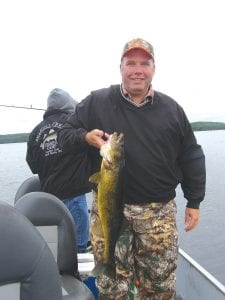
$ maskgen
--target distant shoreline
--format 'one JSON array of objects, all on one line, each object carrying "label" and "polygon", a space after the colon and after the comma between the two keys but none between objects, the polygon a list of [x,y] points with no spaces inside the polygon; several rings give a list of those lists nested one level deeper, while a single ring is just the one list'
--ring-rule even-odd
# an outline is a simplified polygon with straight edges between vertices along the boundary
[{"label": "distant shoreline", "polygon": [[192,129],[195,131],[202,131],[219,130],[225,130],[225,123],[221,122],[204,121],[199,121],[195,122],[191,122]]},{"label": "distant shoreline", "polygon": [[[197,122],[191,122],[191,125],[194,131],[200,131],[219,130],[225,130],[225,123],[221,122],[213,122],[207,121],[209,122],[203,121],[199,121]],[[14,134],[6,134],[0,135],[0,144],[11,143],[18,143],[27,142],[30,133],[18,133]]]},{"label": "distant shoreline", "polygon": [[26,142],[28,141],[29,133],[17,133],[15,134],[8,134],[0,135],[0,144],[13,143],[19,143]]}]

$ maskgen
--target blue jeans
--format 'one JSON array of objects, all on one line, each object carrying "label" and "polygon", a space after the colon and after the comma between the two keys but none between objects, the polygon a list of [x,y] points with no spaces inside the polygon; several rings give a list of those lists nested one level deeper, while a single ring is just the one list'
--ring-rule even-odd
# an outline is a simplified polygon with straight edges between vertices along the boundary
[{"label": "blue jeans", "polygon": [[73,197],[62,200],[67,207],[72,215],[73,218],[75,223],[76,229],[76,242],[75,240],[77,251],[80,252],[85,252],[89,238],[89,219],[87,203],[86,199],[86,195],[84,194],[85,195],[80,195],[76,197]]}]

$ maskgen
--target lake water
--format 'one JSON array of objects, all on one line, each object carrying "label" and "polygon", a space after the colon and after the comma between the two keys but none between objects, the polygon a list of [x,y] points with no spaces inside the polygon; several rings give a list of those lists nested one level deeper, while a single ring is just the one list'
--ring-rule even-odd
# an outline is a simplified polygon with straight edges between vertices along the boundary
[{"label": "lake water", "polygon": [[[178,209],[177,217],[177,221],[179,233],[180,247],[216,278],[225,285],[225,216],[224,218],[225,209],[225,131],[209,131],[207,132],[196,132],[196,136],[199,144],[201,144],[205,153],[206,157],[207,181],[206,196],[200,207],[201,217],[200,221],[195,230],[187,233],[184,230],[184,215],[186,200],[185,200],[179,187],[177,190],[177,196],[176,200]],[[0,181],[1,185],[0,192],[0,199],[5,201],[13,205],[15,193],[18,188],[23,181],[32,175],[25,161],[26,149],[26,143],[20,143],[18,144],[0,144]]]}]

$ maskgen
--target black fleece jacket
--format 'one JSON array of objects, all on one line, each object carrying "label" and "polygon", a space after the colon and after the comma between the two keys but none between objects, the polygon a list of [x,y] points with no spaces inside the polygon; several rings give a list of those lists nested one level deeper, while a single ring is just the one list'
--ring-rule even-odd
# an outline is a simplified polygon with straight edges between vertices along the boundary
[{"label": "black fleece jacket", "polygon": [[125,203],[134,204],[138,204],[154,202],[165,202],[175,197],[175,189],[180,182],[185,197],[188,201],[187,206],[193,208],[198,208],[200,203],[204,199],[205,191],[205,158],[201,147],[197,143],[190,124],[183,110],[179,104],[171,98],[166,95],[156,91],[154,93],[154,98],[152,103],[150,102],[140,107],[136,107],[123,98],[119,85],[115,85],[108,88],[92,92],[87,98],[77,105],[75,114],[70,117],[59,133],[58,138],[59,142],[63,149],[71,150],[79,145],[79,147],[86,145],[92,164],[92,174],[99,169],[101,158],[99,154],[99,150],[88,146],[84,139],[86,132],[96,128],[104,131],[110,134],[115,131],[124,133],[125,145],[125,159],[123,192],[123,199]]},{"label": "black fleece jacket", "polygon": [[91,190],[91,186],[88,180],[90,173],[90,165],[88,162],[87,151],[86,147],[74,147],[71,152],[66,149],[61,149],[57,141],[57,134],[60,128],[61,128],[68,118],[69,114],[60,110],[51,110],[53,111],[48,111],[44,114],[43,121],[36,126],[30,134],[27,146],[27,153],[26,160],[31,169],[34,174],[38,174],[39,176],[42,191],[56,195],[58,198],[63,199],[83,194]]}]

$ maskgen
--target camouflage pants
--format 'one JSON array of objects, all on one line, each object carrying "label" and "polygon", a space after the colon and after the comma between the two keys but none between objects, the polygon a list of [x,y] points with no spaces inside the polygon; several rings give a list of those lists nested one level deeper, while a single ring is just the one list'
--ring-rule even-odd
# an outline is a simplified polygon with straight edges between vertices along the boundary
[{"label": "camouflage pants", "polygon": [[[138,299],[143,300],[147,299],[156,300],[166,300],[173,299],[175,292],[175,285],[176,279],[175,274],[175,270],[177,266],[178,246],[178,236],[176,226],[176,205],[174,199],[166,203],[153,203],[142,205],[125,205],[124,210],[124,219],[116,246],[115,253],[117,277],[115,281],[103,275],[98,277],[96,282],[100,294],[102,295],[100,299],[111,299],[118,300],[129,299],[129,287],[131,282],[134,282],[138,290]],[[91,215],[91,238],[95,261],[101,261],[104,249],[104,241],[97,209],[97,196],[94,192],[94,197]]]}]

